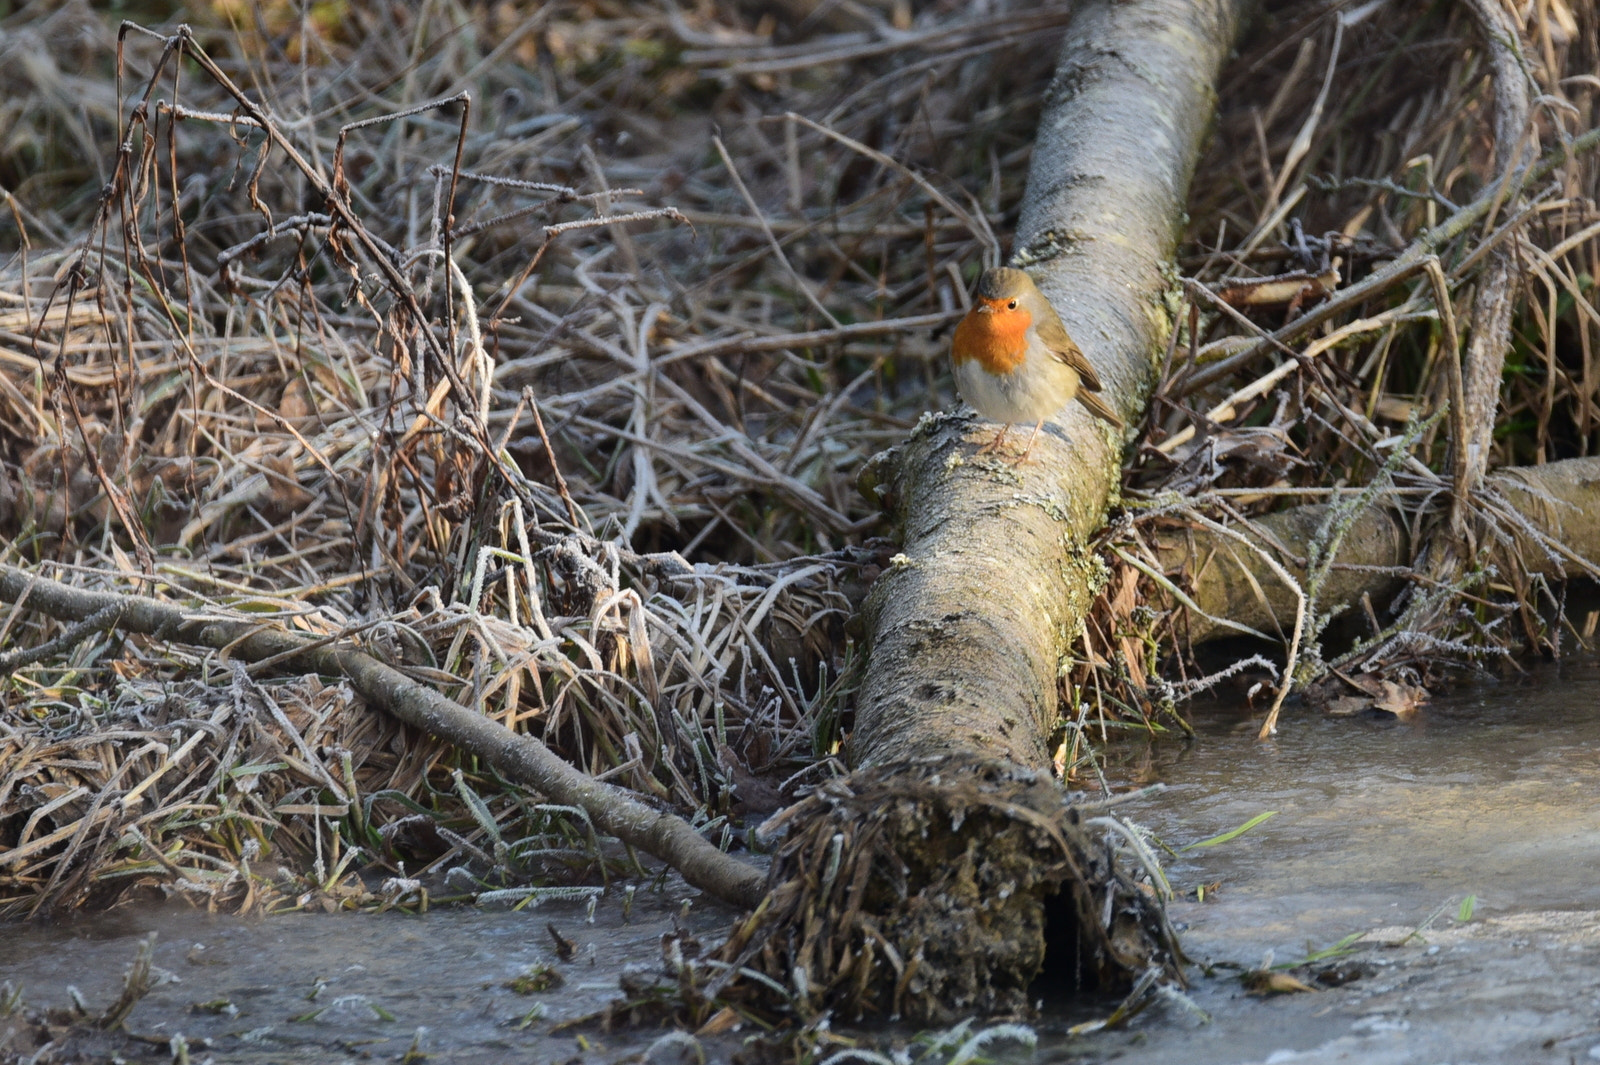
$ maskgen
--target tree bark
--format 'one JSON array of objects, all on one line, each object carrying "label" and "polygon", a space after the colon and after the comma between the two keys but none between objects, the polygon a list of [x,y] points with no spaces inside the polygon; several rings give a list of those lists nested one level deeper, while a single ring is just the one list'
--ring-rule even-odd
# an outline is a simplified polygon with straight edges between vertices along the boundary
[{"label": "tree bark", "polygon": [[[1104,572],[1085,544],[1103,520],[1119,477],[1122,443],[1111,429],[1074,404],[1048,422],[1029,462],[1016,467],[975,457],[975,444],[994,434],[994,426],[960,413],[927,418],[906,444],[873,460],[863,484],[882,496],[904,528],[902,557],[877,581],[864,610],[871,645],[849,753],[857,767],[972,751],[1040,769],[1049,766],[1045,742],[1056,719],[1059,669]],[[1216,76],[1233,40],[1242,0],[1144,0],[1086,4],[1070,26],[1036,140],[1014,261],[1031,272],[1105,383],[1104,398],[1132,422],[1149,394],[1172,323],[1170,275],[1164,272],[1182,231],[1187,189],[1214,106]]]},{"label": "tree bark", "polygon": [[[1192,600],[1211,618],[1191,614],[1188,635],[1192,643],[1239,635],[1238,630],[1218,623],[1220,618],[1270,634],[1292,627],[1298,599],[1255,551],[1211,529],[1198,528],[1164,535],[1156,543],[1156,553],[1168,573],[1190,572]],[[1487,489],[1500,493],[1531,527],[1594,566],[1600,566],[1600,458],[1577,458],[1534,467],[1507,468],[1486,477]],[[1323,608],[1347,609],[1359,604],[1364,593],[1380,603],[1403,587],[1406,577],[1392,570],[1411,568],[1417,553],[1404,517],[1388,507],[1374,506],[1358,516],[1344,539],[1322,591]],[[1257,531],[1241,526],[1236,531],[1274,557],[1300,583],[1306,580],[1304,549],[1318,535],[1332,507],[1326,503],[1293,508],[1260,518]],[[1525,571],[1550,577],[1569,576],[1584,565],[1547,551],[1522,529],[1514,542],[1502,548],[1515,553]]]},{"label": "tree bark", "polygon": [[[1455,524],[1463,520],[1469,494],[1483,481],[1493,444],[1506,354],[1511,349],[1511,325],[1524,270],[1517,260],[1514,241],[1502,241],[1491,253],[1473,298],[1470,336],[1463,360],[1463,418],[1468,438],[1457,445],[1455,460],[1464,467],[1456,479]],[[1528,166],[1535,159],[1534,142],[1527,134],[1531,105],[1528,89],[1530,80],[1521,57],[1521,36],[1518,25],[1498,0],[1466,0],[1479,27],[1492,72],[1496,163],[1492,178],[1494,184],[1504,183],[1510,175]],[[1516,197],[1510,197],[1503,207],[1509,216],[1516,208]]]},{"label": "tree bark", "polygon": [[[807,1008],[869,1009],[936,1024],[976,1013],[1028,1010],[1027,986],[1042,964],[1045,899],[1059,892],[1071,919],[1069,964],[1085,986],[1117,989],[1153,967],[1177,977],[1176,946],[1160,912],[1110,862],[1102,826],[1082,827],[1053,780],[1047,740],[1057,721],[1061,668],[1106,570],[1087,547],[1119,485],[1122,440],[1075,404],[1052,418],[1027,463],[1015,466],[976,454],[997,427],[962,413],[928,416],[905,444],[868,464],[861,486],[878,495],[903,527],[903,550],[875,585],[862,612],[870,646],[847,752],[855,771],[779,817],[770,906],[731,941],[729,961],[755,964],[793,986]],[[1186,193],[1214,107],[1216,80],[1247,0],[1097,0],[1075,11],[1039,125],[1013,262],[1029,270],[1105,383],[1104,399],[1131,422],[1145,402],[1172,327],[1175,290],[1167,267],[1183,228]]]}]

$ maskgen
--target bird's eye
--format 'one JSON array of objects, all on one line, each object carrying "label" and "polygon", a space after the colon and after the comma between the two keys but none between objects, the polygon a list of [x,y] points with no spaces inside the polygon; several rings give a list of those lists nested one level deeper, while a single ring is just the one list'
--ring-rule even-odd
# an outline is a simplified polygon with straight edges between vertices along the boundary
[{"label": "bird's eye", "polygon": [[1015,299],[1011,299],[1007,305],[1008,309],[1013,310],[1017,309],[1018,305],[1018,301]]}]

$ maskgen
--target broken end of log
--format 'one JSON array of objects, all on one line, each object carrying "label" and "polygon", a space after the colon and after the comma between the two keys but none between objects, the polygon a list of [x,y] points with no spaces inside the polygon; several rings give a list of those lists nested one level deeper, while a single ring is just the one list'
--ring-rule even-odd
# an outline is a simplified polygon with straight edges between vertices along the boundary
[{"label": "broken end of log", "polygon": [[788,1007],[805,1019],[829,1012],[846,1019],[871,1017],[943,1025],[974,1015],[1025,1015],[1031,1012],[1030,987],[1042,970],[1083,991],[1123,992],[1153,967],[1181,984],[1180,954],[1157,900],[1120,870],[1102,834],[1087,827],[1049,776],[1008,762],[957,756],[863,769],[825,785],[763,826],[763,833],[782,837],[771,868],[768,900],[721,949],[722,961],[759,970],[789,990]]}]

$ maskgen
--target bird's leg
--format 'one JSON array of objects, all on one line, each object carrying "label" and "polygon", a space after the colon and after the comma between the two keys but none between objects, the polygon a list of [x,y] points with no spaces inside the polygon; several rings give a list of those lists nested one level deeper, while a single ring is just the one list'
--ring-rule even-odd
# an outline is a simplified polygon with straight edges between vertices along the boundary
[{"label": "bird's leg", "polygon": [[1001,428],[994,438],[988,443],[979,447],[976,454],[985,454],[991,452],[998,451],[1010,427],[1010,423],[1002,423]]},{"label": "bird's leg", "polygon": [[1013,461],[1012,465],[1019,465],[1027,461],[1041,428],[1044,419],[1042,417],[1036,424],[1035,428],[1029,439],[1028,443],[1021,454]]}]

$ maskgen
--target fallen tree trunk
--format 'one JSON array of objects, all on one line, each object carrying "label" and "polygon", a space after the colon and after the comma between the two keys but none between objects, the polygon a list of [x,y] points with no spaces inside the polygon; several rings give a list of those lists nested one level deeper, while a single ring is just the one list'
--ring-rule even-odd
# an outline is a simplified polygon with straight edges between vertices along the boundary
[{"label": "fallen tree trunk", "polygon": [[[1122,441],[1074,404],[1052,420],[1027,464],[980,460],[975,447],[995,430],[964,413],[927,418],[906,444],[875,460],[862,477],[903,525],[903,552],[878,581],[862,611],[870,647],[848,752],[856,772],[783,815],[787,837],[774,862],[772,905],[729,949],[742,962],[758,955],[767,972],[795,985],[807,1006],[864,1009],[936,1022],[981,1012],[1026,1010],[1028,984],[1042,963],[1045,898],[1059,891],[1069,899],[1079,954],[1071,963],[1087,985],[1115,989],[1154,967],[1176,973],[1173,945],[1154,906],[1112,867],[1101,832],[1077,826],[1052,779],[1047,739],[1057,723],[1060,668],[1105,572],[1086,544],[1105,516],[1120,474]],[[1069,27],[1039,127],[1013,262],[1031,272],[1106,385],[1103,397],[1132,422],[1145,401],[1172,326],[1166,266],[1182,230],[1186,192],[1215,103],[1214,82],[1233,41],[1244,0],[1103,0],[1082,5]]]},{"label": "fallen tree trunk", "polygon": [[[1191,614],[1188,633],[1191,643],[1238,635],[1238,624],[1270,635],[1293,628],[1298,596],[1268,566],[1262,554],[1273,556],[1303,587],[1306,579],[1306,546],[1320,537],[1334,506],[1318,504],[1297,507],[1262,517],[1254,525],[1235,528],[1255,549],[1216,531],[1198,528],[1163,535],[1156,544],[1156,554],[1168,573],[1189,572],[1192,599],[1205,615]],[[1514,553],[1522,570],[1552,578],[1569,576],[1600,565],[1600,458],[1579,458],[1539,466],[1502,469],[1486,477],[1486,490],[1501,495],[1527,523],[1503,549]],[[1322,590],[1322,610],[1344,610],[1357,606],[1364,594],[1381,603],[1404,586],[1418,550],[1404,516],[1387,506],[1375,505],[1357,516],[1343,540]],[[1534,532],[1577,556],[1576,560],[1535,542]]]},{"label": "fallen tree trunk", "polygon": [[[865,477],[904,528],[902,562],[879,579],[863,609],[872,644],[851,742],[851,761],[861,766],[972,751],[1024,765],[1048,766],[1045,741],[1056,719],[1059,666],[1099,585],[1101,569],[1084,545],[1103,520],[1120,475],[1122,440],[1074,404],[1050,421],[1031,462],[1015,467],[975,459],[974,444],[994,430],[961,414],[927,420],[906,444],[877,458]],[[1215,0],[1202,4],[1152,2],[1088,4],[1070,27],[1036,143],[1013,261],[1028,268],[1102,378],[1107,401],[1133,423],[1153,383],[1171,324],[1167,263],[1181,233],[1186,190],[1214,104],[1214,80],[1233,38],[1238,2]]]},{"label": "fallen tree trunk", "polygon": [[88,629],[114,628],[222,651],[244,662],[278,661],[283,668],[345,676],[362,697],[400,720],[487,762],[508,780],[536,789],[554,802],[583,808],[598,829],[671,864],[689,883],[731,904],[752,907],[761,899],[763,876],[758,870],[727,855],[703,838],[683,819],[645,805],[628,792],[592,778],[555,755],[537,738],[513,732],[494,720],[461,705],[342,641],[314,640],[256,620],[232,620],[213,613],[190,613],[176,605],[141,596],[86,591],[7,565],[0,565],[0,600],[59,619],[91,623]]}]

